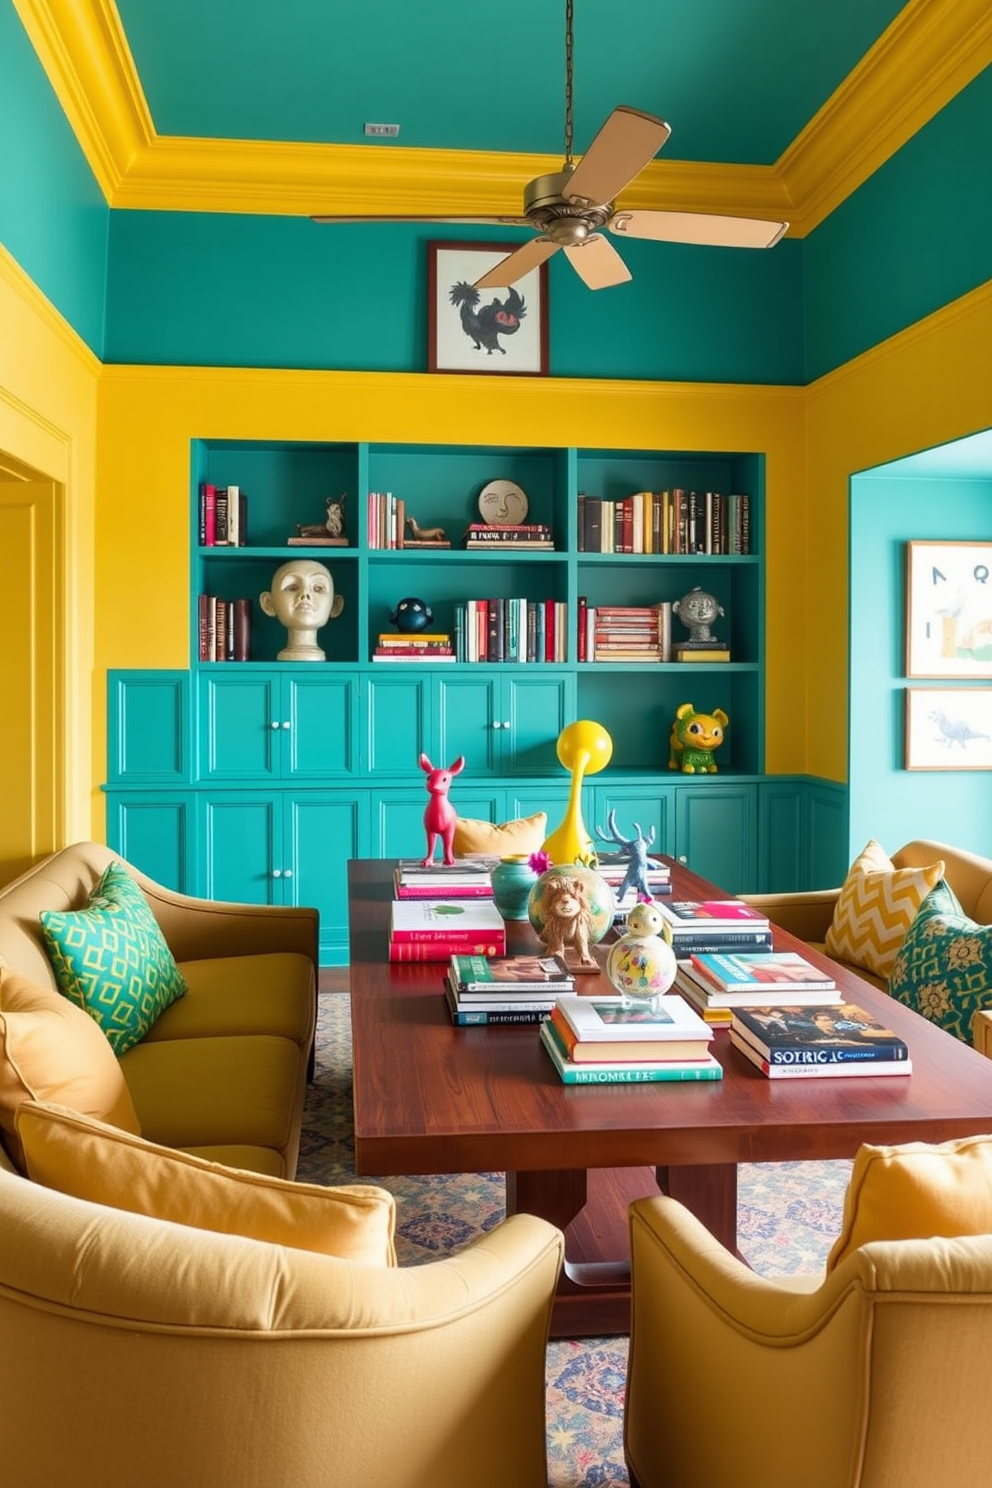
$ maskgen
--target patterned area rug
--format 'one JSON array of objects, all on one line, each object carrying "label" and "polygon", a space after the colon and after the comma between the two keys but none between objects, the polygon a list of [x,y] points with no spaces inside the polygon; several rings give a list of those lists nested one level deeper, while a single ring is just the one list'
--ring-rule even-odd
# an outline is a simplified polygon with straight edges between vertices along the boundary
[{"label": "patterned area rug", "polygon": [[[622,1453],[622,1417],[627,1345],[625,1337],[551,1342],[548,1351],[548,1451],[550,1488],[615,1488],[629,1484]],[[819,1269],[839,1229],[850,1164],[846,1162],[754,1164],[740,1169],[739,1233],[741,1250],[758,1274],[793,1274]],[[491,1229],[504,1217],[503,1174],[482,1174],[376,1178],[396,1196],[398,1215],[397,1250],[400,1265],[423,1264],[460,1249],[476,1235]],[[354,1182],[349,999],[346,994],[330,993],[319,998],[316,1077],[308,1092],[298,1177],[327,1184]]]}]

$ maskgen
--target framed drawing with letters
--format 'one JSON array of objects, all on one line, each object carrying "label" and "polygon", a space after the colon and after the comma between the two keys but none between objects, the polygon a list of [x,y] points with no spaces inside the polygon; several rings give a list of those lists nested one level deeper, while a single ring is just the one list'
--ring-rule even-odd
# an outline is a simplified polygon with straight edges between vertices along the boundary
[{"label": "framed drawing with letters", "polygon": [[906,544],[906,676],[912,678],[992,678],[992,542],[947,542],[911,541]]}]

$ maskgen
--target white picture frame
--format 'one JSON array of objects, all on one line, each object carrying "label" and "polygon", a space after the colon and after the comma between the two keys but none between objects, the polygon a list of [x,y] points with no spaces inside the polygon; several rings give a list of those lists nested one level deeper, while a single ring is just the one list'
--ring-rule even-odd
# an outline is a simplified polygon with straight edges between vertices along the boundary
[{"label": "white picture frame", "polygon": [[936,542],[919,540],[906,543],[906,646],[905,675],[909,678],[992,678],[992,542]]},{"label": "white picture frame", "polygon": [[992,770],[992,687],[969,687],[949,689],[906,688],[905,766],[906,770]]}]

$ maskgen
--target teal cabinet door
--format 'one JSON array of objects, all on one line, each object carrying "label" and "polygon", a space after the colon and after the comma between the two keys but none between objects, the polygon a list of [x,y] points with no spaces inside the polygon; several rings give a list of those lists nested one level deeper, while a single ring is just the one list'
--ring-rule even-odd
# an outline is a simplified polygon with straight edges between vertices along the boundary
[{"label": "teal cabinet door", "polygon": [[367,755],[363,765],[369,775],[408,775],[418,770],[419,753],[429,752],[432,693],[429,673],[413,676],[402,666],[397,669],[402,675],[368,675],[362,680],[363,706]]},{"label": "teal cabinet door", "polygon": [[436,767],[447,766],[461,754],[466,760],[466,774],[475,778],[495,776],[499,771],[504,727],[509,728],[502,716],[500,680],[496,673],[482,669],[456,677],[434,676],[433,715],[435,723],[431,745],[434,752],[429,756]]},{"label": "teal cabinet door", "polygon": [[[615,826],[620,836],[629,840],[635,836],[638,828],[647,839],[653,837],[648,852],[672,855],[675,843],[675,822],[674,791],[671,786],[647,787],[597,786],[592,794],[593,816],[585,821],[597,849],[603,851],[617,851],[617,845],[608,838],[610,813],[615,812]],[[599,836],[598,828],[607,836]]]},{"label": "teal cabinet door", "polygon": [[154,795],[110,792],[107,797],[106,840],[111,849],[136,868],[166,887],[181,893],[193,893],[195,850],[193,797],[169,791]]},{"label": "teal cabinet door", "polygon": [[367,837],[368,794],[362,792],[309,792],[285,796],[282,861],[285,865],[282,878],[284,902],[315,907],[320,914],[320,961],[323,966],[348,963],[347,859],[360,856]]},{"label": "teal cabinet door", "polygon": [[676,787],[676,856],[691,869],[731,895],[757,891],[756,816],[756,789],[755,785],[718,783],[710,779],[687,784],[681,783]]},{"label": "teal cabinet door", "polygon": [[281,736],[292,728],[289,713],[281,708],[280,679],[277,674],[238,671],[233,665],[229,674],[200,676],[199,707],[200,777],[212,781],[277,777],[281,758]]},{"label": "teal cabinet door", "polygon": [[358,770],[358,700],[356,679],[335,674],[315,675],[282,677],[282,713],[291,725],[287,730],[280,726],[283,753],[282,774],[295,780],[307,779],[322,781],[353,776]]},{"label": "teal cabinet door", "polygon": [[758,875],[759,893],[790,893],[804,888],[804,863],[807,853],[806,810],[806,793],[803,783],[791,778],[760,782],[757,787],[758,813]]},{"label": "teal cabinet door", "polygon": [[502,674],[502,703],[501,766],[504,773],[520,775],[557,775],[562,769],[556,751],[558,736],[567,723],[574,721],[574,676],[559,674],[555,668],[537,666],[532,669],[523,668],[520,674]]},{"label": "teal cabinet door", "polygon": [[283,902],[282,880],[285,868],[293,866],[283,857],[281,825],[282,802],[280,795],[232,791],[201,794],[199,812],[200,874],[199,894],[207,898],[248,903],[275,904]]},{"label": "teal cabinet door", "polygon": [[113,671],[108,674],[108,782],[136,785],[148,784],[175,785],[187,782],[191,779],[190,740],[189,672],[163,671]]}]

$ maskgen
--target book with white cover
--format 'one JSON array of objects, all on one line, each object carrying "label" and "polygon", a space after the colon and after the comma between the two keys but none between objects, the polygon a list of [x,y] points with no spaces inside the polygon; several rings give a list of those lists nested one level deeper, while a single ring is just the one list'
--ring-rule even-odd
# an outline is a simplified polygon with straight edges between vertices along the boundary
[{"label": "book with white cover", "polygon": [[505,922],[491,899],[474,898],[461,900],[447,899],[415,899],[393,900],[391,906],[391,938],[394,942],[455,939],[474,940],[490,938],[503,944],[505,940]]},{"label": "book with white cover", "polygon": [[561,994],[558,999],[558,1007],[579,1040],[587,1039],[602,1042],[660,1041],[664,1040],[683,1041],[695,1038],[707,1044],[712,1039],[712,1031],[698,1013],[678,995],[662,995],[654,1009],[625,1008],[620,997],[585,996],[577,994]]}]

